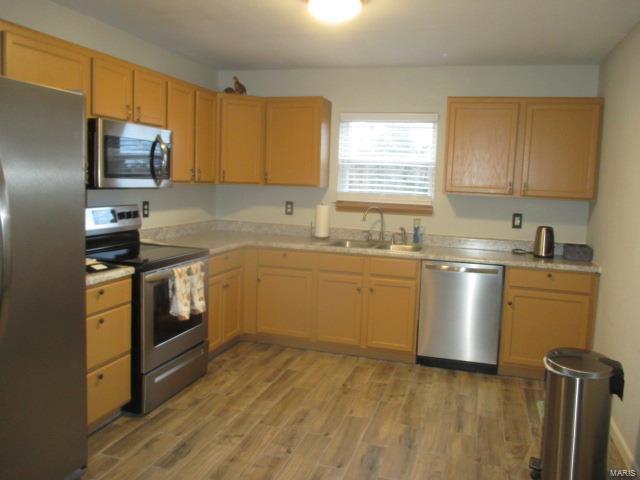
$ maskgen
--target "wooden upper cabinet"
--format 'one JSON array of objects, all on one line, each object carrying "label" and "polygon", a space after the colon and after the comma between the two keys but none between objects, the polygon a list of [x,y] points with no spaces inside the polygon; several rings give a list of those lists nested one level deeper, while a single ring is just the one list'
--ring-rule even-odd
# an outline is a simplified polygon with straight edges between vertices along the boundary
[{"label": "wooden upper cabinet", "polygon": [[162,75],[149,71],[139,69],[135,69],[134,74],[134,118],[136,122],[162,127],[166,126],[167,94],[167,80]]},{"label": "wooden upper cabinet", "polygon": [[221,183],[263,184],[264,160],[265,103],[263,98],[256,97],[221,94],[219,107],[220,111],[220,149]]},{"label": "wooden upper cabinet", "polygon": [[194,155],[194,144],[195,96],[195,89],[189,85],[170,81],[168,87],[167,127],[172,131],[172,179],[176,182],[189,182],[195,180]]},{"label": "wooden upper cabinet", "polygon": [[513,182],[516,154],[516,144],[518,128],[519,104],[515,102],[483,101],[475,102],[457,101],[450,98],[448,112],[448,127],[446,163],[446,191],[453,193],[478,193],[510,195],[513,191]]},{"label": "wooden upper cabinet", "polygon": [[596,195],[597,173],[603,100],[599,98],[489,97],[450,97],[449,102],[448,118],[445,191],[449,193],[478,193],[566,199],[594,199]]},{"label": "wooden upper cabinet", "polygon": [[601,99],[590,99],[585,101],[547,101],[543,102],[527,101],[525,105],[525,121],[522,186],[521,195],[535,197],[589,199],[595,198],[596,190],[602,104]]},{"label": "wooden upper cabinet", "polygon": [[331,113],[331,103],[320,97],[283,97],[266,99],[266,127],[265,180],[267,184],[280,185],[294,185],[324,187],[328,185],[329,163],[329,144]]},{"label": "wooden upper cabinet", "polygon": [[202,183],[215,183],[217,179],[217,101],[215,93],[199,89],[196,91],[195,122],[195,157],[196,181]]},{"label": "wooden upper cabinet", "polygon": [[56,88],[82,92],[88,105],[91,89],[91,60],[89,55],[79,48],[59,42],[41,35],[25,36],[5,31],[2,40],[2,75],[18,80]]},{"label": "wooden upper cabinet", "polygon": [[129,64],[106,58],[94,57],[92,64],[92,115],[106,117],[128,121],[133,120],[133,69]]}]

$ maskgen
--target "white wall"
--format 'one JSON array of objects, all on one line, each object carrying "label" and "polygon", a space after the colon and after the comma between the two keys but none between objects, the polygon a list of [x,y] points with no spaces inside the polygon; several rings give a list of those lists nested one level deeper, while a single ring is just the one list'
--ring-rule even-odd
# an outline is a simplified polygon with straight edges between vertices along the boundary
[{"label": "white wall", "polygon": [[[129,34],[90,17],[45,0],[0,0],[0,18],[24,26],[85,46],[206,87],[215,88],[217,84],[217,71],[205,65],[199,64],[179,55],[169,52]],[[143,200],[151,200],[151,216],[143,221],[145,228],[212,219],[214,214],[215,186],[177,186],[159,191],[144,190],[88,192],[87,201],[89,206],[112,204],[139,203]]]},{"label": "white wall", "polygon": [[603,267],[597,313],[595,349],[622,362],[625,369],[626,389],[623,402],[615,401],[613,417],[635,459],[635,464],[640,464],[640,324],[638,315],[640,311],[640,249],[637,244],[640,239],[640,223],[638,213],[640,202],[640,88],[640,25],[608,56],[601,68],[600,89],[605,99],[605,108],[598,201],[594,206],[589,224],[588,237],[595,249],[596,259]]},{"label": "white wall", "polygon": [[[335,186],[337,173],[338,125],[340,112],[436,112],[440,114],[437,177],[433,216],[422,218],[427,233],[495,238],[532,240],[537,226],[541,224],[553,225],[558,242],[585,242],[589,202],[532,200],[470,196],[447,196],[442,193],[447,96],[482,95],[547,96],[593,96],[597,94],[598,66],[537,66],[493,67],[477,67],[267,70],[263,71],[222,71],[219,77],[219,88],[232,85],[232,75],[237,75],[253,95],[322,95],[332,101],[333,107],[330,188],[326,190],[309,188],[242,186],[219,186],[216,190],[216,214],[217,218],[281,223],[308,224],[313,217],[313,207],[320,202],[334,202],[336,198]],[[362,228],[361,215],[333,211],[332,226]],[[412,216],[389,216],[389,229],[412,225]],[[511,229],[511,215],[515,212],[524,213],[524,228],[520,230]],[[294,200],[296,213],[292,216],[284,216],[284,200]]]}]

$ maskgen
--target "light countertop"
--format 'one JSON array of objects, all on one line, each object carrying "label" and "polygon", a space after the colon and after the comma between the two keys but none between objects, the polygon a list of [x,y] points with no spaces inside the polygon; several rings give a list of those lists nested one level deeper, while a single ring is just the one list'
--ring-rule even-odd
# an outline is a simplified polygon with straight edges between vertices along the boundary
[{"label": "light countertop", "polygon": [[86,273],[86,285],[87,287],[110,281],[116,280],[122,278],[133,275],[135,271],[133,267],[119,267],[117,268],[111,269],[103,271],[91,273]]},{"label": "light countertop", "polygon": [[482,250],[432,246],[426,246],[419,252],[403,252],[379,250],[368,248],[362,249],[331,246],[331,242],[338,239],[320,240],[301,236],[279,235],[270,235],[232,231],[212,231],[207,233],[190,235],[172,238],[165,241],[156,243],[203,248],[208,249],[212,255],[244,247],[282,248],[287,249],[359,255],[381,256],[399,258],[493,264],[513,267],[546,269],[590,273],[601,273],[601,268],[597,263],[571,261],[560,258],[548,259],[536,258],[529,254],[525,255],[514,254],[509,251]]}]

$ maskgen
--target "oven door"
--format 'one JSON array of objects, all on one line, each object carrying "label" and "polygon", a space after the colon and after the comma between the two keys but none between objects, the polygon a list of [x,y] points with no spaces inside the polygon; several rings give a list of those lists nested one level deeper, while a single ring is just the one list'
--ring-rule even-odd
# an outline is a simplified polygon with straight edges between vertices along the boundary
[{"label": "oven door", "polygon": [[[182,320],[170,314],[171,295],[170,290],[170,281],[173,276],[172,267],[143,273],[141,277],[141,301],[140,324],[141,373],[146,373],[163,364],[204,341],[207,335],[207,311],[200,314],[191,314],[188,319]],[[207,258],[196,261],[203,264],[204,274],[204,291],[207,308],[209,308],[207,293]],[[197,262],[191,261],[174,266],[187,266]]]},{"label": "oven door", "polygon": [[89,120],[90,140],[93,144],[90,148],[91,174],[91,185],[96,188],[155,188],[171,186],[171,131],[130,123],[99,118]]}]

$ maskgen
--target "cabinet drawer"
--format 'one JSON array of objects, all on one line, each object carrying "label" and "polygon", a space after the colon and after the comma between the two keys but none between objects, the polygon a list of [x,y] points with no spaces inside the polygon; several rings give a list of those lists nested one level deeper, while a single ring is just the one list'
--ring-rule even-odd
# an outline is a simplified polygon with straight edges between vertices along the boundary
[{"label": "cabinet drawer", "polygon": [[131,355],[127,355],[87,375],[87,421],[90,425],[107,414],[119,408],[130,400]]},{"label": "cabinet drawer", "polygon": [[286,268],[307,269],[313,268],[315,254],[303,252],[286,250],[259,250],[259,266],[269,266]]},{"label": "cabinet drawer", "polygon": [[372,257],[370,261],[370,273],[374,275],[396,277],[415,278],[418,274],[419,266],[417,260],[397,259],[377,257]]},{"label": "cabinet drawer", "polygon": [[217,255],[213,257],[209,260],[209,275],[212,276],[235,268],[239,268],[243,266],[243,250],[235,250]]},{"label": "cabinet drawer", "polygon": [[583,293],[587,294],[592,292],[593,282],[593,274],[574,273],[545,270],[521,269],[512,268],[508,270],[508,285],[514,287],[554,290]]},{"label": "cabinet drawer", "polygon": [[354,273],[363,273],[365,257],[335,254],[319,254],[319,270],[328,271]]},{"label": "cabinet drawer", "polygon": [[90,288],[86,290],[86,311],[87,315],[91,315],[97,312],[105,310],[131,301],[132,286],[130,277],[116,282],[105,284]]},{"label": "cabinet drawer", "polygon": [[131,347],[131,305],[127,304],[120,307],[115,308],[87,318],[87,369],[90,370],[96,366],[108,361],[130,351]]}]

